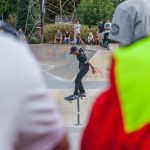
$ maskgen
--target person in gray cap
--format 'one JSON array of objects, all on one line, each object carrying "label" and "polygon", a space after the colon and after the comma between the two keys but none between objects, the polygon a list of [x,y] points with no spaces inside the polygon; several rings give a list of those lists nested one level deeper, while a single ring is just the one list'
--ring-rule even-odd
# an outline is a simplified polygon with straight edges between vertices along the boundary
[{"label": "person in gray cap", "polygon": [[150,33],[150,0],[126,0],[120,4],[116,9],[114,14],[110,33],[109,38],[110,39],[114,41],[118,42],[123,45],[128,45],[135,41],[140,39],[146,36]]},{"label": "person in gray cap", "polygon": [[89,61],[85,53],[83,48],[79,48],[76,46],[72,46],[71,49],[70,54],[72,54],[76,56],[78,61],[79,61],[79,71],[76,77],[75,82],[75,87],[73,95],[69,96],[69,100],[74,100],[78,98],[78,96],[82,97],[86,97],[86,93],[82,83],[82,78],[86,75],[89,70],[89,65],[92,69],[92,72],[93,74],[97,72],[95,70],[94,68],[90,62]]}]

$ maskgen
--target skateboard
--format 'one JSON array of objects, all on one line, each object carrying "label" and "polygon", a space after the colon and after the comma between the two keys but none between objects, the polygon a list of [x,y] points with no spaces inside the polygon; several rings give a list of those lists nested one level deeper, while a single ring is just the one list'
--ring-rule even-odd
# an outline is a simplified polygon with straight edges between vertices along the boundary
[{"label": "skateboard", "polygon": [[74,100],[77,100],[79,97],[79,99],[83,99],[83,97],[79,95],[76,99],[72,99],[72,95],[68,96],[64,98],[66,101],[70,101],[70,102]]}]

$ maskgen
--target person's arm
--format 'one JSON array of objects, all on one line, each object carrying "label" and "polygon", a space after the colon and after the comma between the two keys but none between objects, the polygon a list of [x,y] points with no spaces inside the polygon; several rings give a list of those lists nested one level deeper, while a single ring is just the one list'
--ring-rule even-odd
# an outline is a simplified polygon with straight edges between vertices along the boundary
[{"label": "person's arm", "polygon": [[69,150],[69,146],[67,136],[64,136],[64,137],[60,143],[58,144],[57,145],[53,150]]},{"label": "person's arm", "polygon": [[92,40],[94,40],[94,37],[92,33]]},{"label": "person's arm", "polygon": [[105,31],[107,27],[106,26],[106,22],[104,25],[104,26]]},{"label": "person's arm", "polygon": [[96,72],[96,71],[93,65],[89,62],[88,63],[90,66],[92,70],[92,73],[95,74]]},{"label": "person's arm", "polygon": [[88,45],[90,41],[90,37],[88,35]]},{"label": "person's arm", "polygon": [[81,37],[80,38],[81,45],[85,46],[85,44]]},{"label": "person's arm", "polygon": [[[89,62],[89,60],[85,54],[86,53],[81,53],[82,61],[84,64],[89,64],[90,68],[91,67],[93,75],[94,74],[96,73],[95,67],[94,69],[93,65]],[[84,50],[83,49],[83,51],[84,51]]]},{"label": "person's arm", "polygon": [[74,34],[76,34],[76,24],[74,24]]},{"label": "person's arm", "polygon": [[55,44],[56,42],[56,35],[55,33],[54,42]]}]

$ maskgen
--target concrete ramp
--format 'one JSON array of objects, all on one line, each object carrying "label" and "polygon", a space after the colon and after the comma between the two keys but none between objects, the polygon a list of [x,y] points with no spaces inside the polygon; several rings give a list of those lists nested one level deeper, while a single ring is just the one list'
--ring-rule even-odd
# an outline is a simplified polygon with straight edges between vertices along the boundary
[{"label": "concrete ramp", "polygon": [[[39,62],[43,71],[47,74],[47,73],[50,74],[57,76],[59,78],[66,80],[72,80],[77,73],[78,71],[78,62],[76,59],[76,57],[69,54],[69,50],[70,46],[66,45],[54,45],[47,44],[43,45],[31,45],[31,47],[32,51],[36,58]],[[96,52],[97,51],[91,50],[86,50],[87,57],[90,59],[93,57]]]}]

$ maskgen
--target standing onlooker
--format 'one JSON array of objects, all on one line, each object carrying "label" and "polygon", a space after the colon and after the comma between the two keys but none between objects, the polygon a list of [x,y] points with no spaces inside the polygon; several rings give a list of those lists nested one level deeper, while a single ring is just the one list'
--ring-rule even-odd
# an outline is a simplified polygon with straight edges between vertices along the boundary
[{"label": "standing onlooker", "polygon": [[94,37],[92,32],[90,32],[88,36],[88,44],[91,45],[92,45],[94,41]]},{"label": "standing onlooker", "polygon": [[64,44],[70,44],[70,33],[67,29],[64,35]]},{"label": "standing onlooker", "polygon": [[25,35],[21,28],[20,28],[17,34],[18,38],[23,41],[27,40],[26,39]]},{"label": "standing onlooker", "polygon": [[54,43],[58,43],[61,44],[62,42],[62,34],[59,29],[58,31],[57,29],[56,35],[55,33]]},{"label": "standing onlooker", "polygon": [[74,26],[74,43],[76,43],[76,38],[77,34],[80,34],[81,26],[80,22],[81,21],[77,20],[75,25]]},{"label": "standing onlooker", "polygon": [[111,30],[109,38],[112,40],[116,41],[123,45],[127,45],[134,41],[135,41],[147,35],[149,35],[150,31],[150,0],[126,0],[119,5],[115,11],[113,18]]},{"label": "standing onlooker", "polygon": [[103,40],[102,45],[103,43],[103,47],[108,48],[109,44],[109,34],[111,30],[111,24],[110,19],[106,19],[106,22],[104,26],[105,32],[104,30]]},{"label": "standing onlooker", "polygon": [[99,35],[100,34],[104,32],[104,24],[102,19],[100,19],[99,22],[98,27],[99,31]]},{"label": "standing onlooker", "polygon": [[99,43],[99,39],[100,35],[99,37],[99,32],[96,32],[95,36],[94,37],[94,42],[97,46]]},{"label": "standing onlooker", "polygon": [[105,29],[104,28],[104,24],[102,19],[100,19],[99,22],[98,26],[99,32],[99,40],[101,45],[103,43],[101,41],[103,40],[103,36]]},{"label": "standing onlooker", "polygon": [[111,28],[111,24],[110,19],[106,19],[106,24],[105,22],[104,27],[105,33],[108,32],[110,32]]}]

